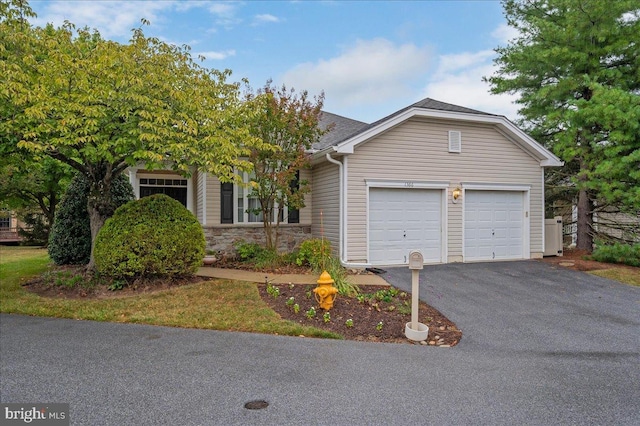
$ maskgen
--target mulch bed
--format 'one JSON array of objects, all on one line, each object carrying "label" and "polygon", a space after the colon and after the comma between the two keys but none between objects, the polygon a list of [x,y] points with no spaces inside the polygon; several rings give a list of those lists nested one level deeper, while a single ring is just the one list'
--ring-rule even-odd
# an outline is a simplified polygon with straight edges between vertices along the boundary
[{"label": "mulch bed", "polygon": [[[210,280],[210,278],[196,276],[172,278],[153,278],[137,279],[129,285],[115,291],[108,289],[111,283],[104,280],[93,280],[85,271],[84,266],[51,266],[48,271],[41,275],[29,279],[21,284],[26,290],[44,297],[74,299],[106,299],[132,296],[151,293],[181,286]],[[63,285],[70,282],[72,277],[82,277],[82,285]]]},{"label": "mulch bed", "polygon": [[[400,292],[389,302],[372,298],[361,301],[355,298],[338,295],[334,302],[334,306],[328,311],[320,309],[312,291],[315,286],[309,285],[292,284],[276,285],[280,294],[276,297],[268,293],[265,283],[258,286],[262,299],[283,318],[303,325],[312,326],[340,334],[347,340],[396,343],[415,343],[404,336],[405,324],[411,321],[410,307],[411,303],[411,294]],[[421,302],[419,306],[419,321],[429,326],[429,335],[426,344],[441,346],[454,346],[460,341],[462,333],[456,325],[431,306]],[[374,294],[378,291],[390,290],[388,286],[361,286],[363,294]],[[299,305],[299,312],[294,312],[293,303],[286,304],[290,297]],[[316,315],[310,319],[306,314],[312,306],[316,309]],[[346,323],[348,319],[352,319],[353,324],[350,328]],[[325,322],[324,313],[329,312],[329,320]]]}]

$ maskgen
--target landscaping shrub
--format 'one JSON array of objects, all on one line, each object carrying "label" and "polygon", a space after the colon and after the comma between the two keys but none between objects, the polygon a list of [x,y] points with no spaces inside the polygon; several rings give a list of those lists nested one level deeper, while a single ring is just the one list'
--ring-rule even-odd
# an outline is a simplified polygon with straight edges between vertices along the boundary
[{"label": "landscaping shrub", "polygon": [[309,265],[315,272],[321,272],[327,259],[331,256],[331,249],[330,242],[326,240],[314,238],[315,239],[309,239],[302,242],[296,256],[296,264],[300,266],[305,265]]},{"label": "landscaping shrub", "polygon": [[296,258],[296,264],[301,265],[310,265],[314,272],[319,273],[325,270],[329,273],[334,280],[334,284],[340,294],[344,295],[353,296],[360,292],[359,288],[355,285],[348,281],[347,272],[340,262],[338,258],[332,256],[330,242],[323,239],[309,239],[302,242]]},{"label": "landscaping shrub", "polygon": [[95,245],[95,259],[98,272],[113,278],[130,278],[157,276],[179,276],[192,275],[201,264],[205,251],[205,240],[202,228],[193,214],[186,209],[181,203],[165,195],[157,194],[127,204],[117,209],[112,218],[108,219],[98,234]]},{"label": "landscaping shrub", "polygon": [[[65,194],[57,207],[53,225],[50,232],[48,249],[50,257],[56,265],[76,264],[88,264],[91,252],[91,235],[89,215],[87,209],[87,198],[89,191],[89,181],[79,173],[71,182]],[[134,199],[133,190],[126,176],[118,175],[112,183],[111,194],[114,209]]]},{"label": "landscaping shrub", "polygon": [[18,233],[22,238],[21,245],[30,246],[46,246],[48,242],[48,236],[50,232],[50,226],[45,220],[43,215],[35,213],[26,213],[20,217],[26,228],[19,228]]},{"label": "landscaping shrub", "polygon": [[276,267],[283,263],[284,259],[275,251],[264,247],[259,244],[242,241],[239,241],[235,246],[238,257],[241,261],[254,264],[258,268],[265,268]]},{"label": "landscaping shrub", "polygon": [[640,267],[640,244],[629,245],[629,244],[616,243],[611,245],[598,245],[592,254],[592,258],[597,261],[611,263],[625,264],[632,266]]}]

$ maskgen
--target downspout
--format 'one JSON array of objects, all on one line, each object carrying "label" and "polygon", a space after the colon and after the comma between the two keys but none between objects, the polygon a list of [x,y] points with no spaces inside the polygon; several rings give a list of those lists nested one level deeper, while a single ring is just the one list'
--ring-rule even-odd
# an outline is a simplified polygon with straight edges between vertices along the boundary
[{"label": "downspout", "polygon": [[331,157],[330,152],[325,155],[328,162],[338,165],[339,169],[339,241],[339,257],[340,261],[343,265],[345,264],[344,253],[344,246],[346,242],[345,239],[343,227],[344,220],[343,216],[344,208],[343,195],[344,197],[343,182],[343,163]]}]

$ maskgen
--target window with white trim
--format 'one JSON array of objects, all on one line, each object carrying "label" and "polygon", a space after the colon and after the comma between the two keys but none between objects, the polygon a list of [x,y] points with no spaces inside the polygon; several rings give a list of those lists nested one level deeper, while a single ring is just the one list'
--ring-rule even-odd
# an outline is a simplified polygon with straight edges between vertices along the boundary
[{"label": "window with white trim", "polygon": [[[221,224],[246,223],[262,223],[263,219],[262,212],[256,213],[256,209],[260,209],[260,203],[258,199],[252,195],[252,191],[251,187],[247,185],[256,175],[245,172],[241,174],[244,185],[236,185],[232,183],[221,183]],[[295,209],[289,209],[286,217],[281,217],[280,223],[299,223],[299,210]],[[275,213],[279,211],[277,203],[273,210],[274,216],[271,221],[275,221]],[[292,185],[298,185],[298,177],[292,183]]]}]

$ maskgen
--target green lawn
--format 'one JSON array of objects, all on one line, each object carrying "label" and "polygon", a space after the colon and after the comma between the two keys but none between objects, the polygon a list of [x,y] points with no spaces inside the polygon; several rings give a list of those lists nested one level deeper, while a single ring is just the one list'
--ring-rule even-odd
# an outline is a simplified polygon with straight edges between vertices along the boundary
[{"label": "green lawn", "polygon": [[314,328],[301,326],[293,322],[283,320],[263,302],[254,283],[219,280],[213,280],[149,294],[97,300],[62,299],[41,297],[23,289],[20,284],[29,278],[45,272],[49,263],[47,252],[43,249],[0,246],[0,312],[7,313],[101,321],[139,323],[156,325],[289,335],[303,335],[313,337],[341,338],[338,335]]},{"label": "green lawn", "polygon": [[629,268],[621,267],[613,267],[610,269],[591,271],[588,273],[602,277],[621,282],[623,283],[640,287],[640,268],[636,268],[636,271]]}]

